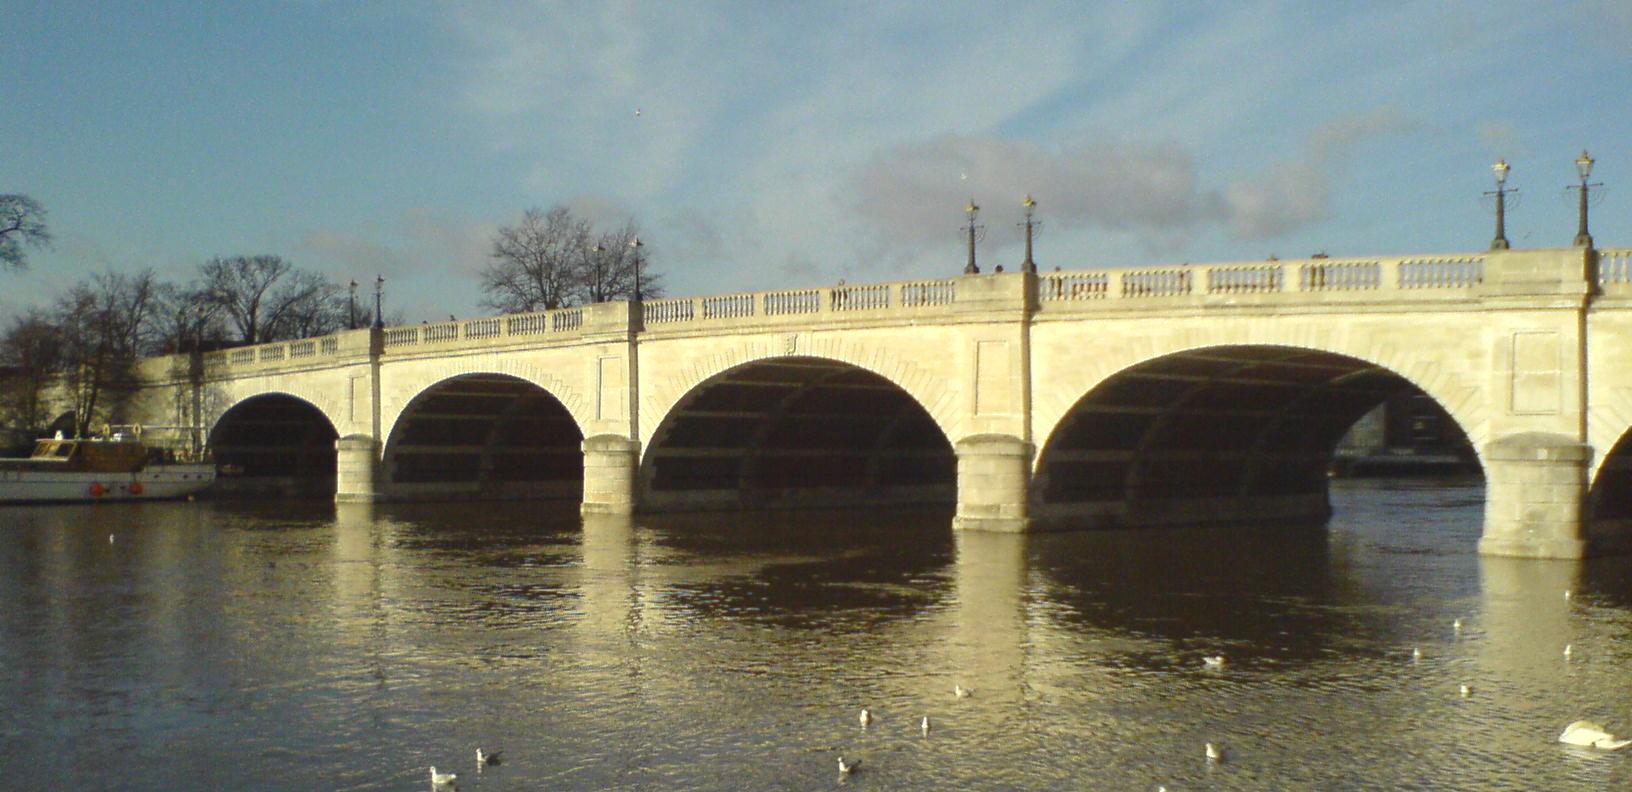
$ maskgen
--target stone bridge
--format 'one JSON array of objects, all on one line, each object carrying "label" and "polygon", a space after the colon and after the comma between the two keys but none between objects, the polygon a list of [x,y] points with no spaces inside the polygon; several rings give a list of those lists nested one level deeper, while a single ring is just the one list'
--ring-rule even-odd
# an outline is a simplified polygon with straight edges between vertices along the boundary
[{"label": "stone bridge", "polygon": [[201,427],[220,460],[244,466],[247,477],[316,475],[341,500],[473,497],[553,497],[579,500],[584,513],[938,502],[955,505],[957,528],[994,530],[1326,518],[1327,473],[1336,441],[1367,410],[1401,391],[1421,391],[1445,409],[1474,447],[1486,479],[1486,523],[1479,549],[1488,554],[1567,558],[1624,549],[1632,520],[1632,289],[1632,251],[1573,248],[1418,257],[1331,259],[964,276],[947,279],[592,305],[538,313],[344,332],[326,337],[143,361],[144,388],[124,407],[124,419]]}]

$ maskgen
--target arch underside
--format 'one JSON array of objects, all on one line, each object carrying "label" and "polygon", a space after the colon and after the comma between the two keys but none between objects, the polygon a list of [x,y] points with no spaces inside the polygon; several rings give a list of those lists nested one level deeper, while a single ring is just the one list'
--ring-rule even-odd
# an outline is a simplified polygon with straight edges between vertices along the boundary
[{"label": "arch underside", "polygon": [[212,429],[208,443],[216,462],[223,472],[214,489],[241,493],[268,494],[332,495],[335,487],[337,432],[323,412],[307,401],[285,394],[274,393],[255,396],[241,401],[223,413]]},{"label": "arch underside", "polygon": [[1091,526],[1152,525],[1238,521],[1324,519],[1331,514],[1326,488],[1335,448],[1348,429],[1367,412],[1394,396],[1418,391],[1409,381],[1379,366],[1335,353],[1282,347],[1240,346],[1199,348],[1148,361],[1113,376],[1080,399],[1054,433],[1040,458],[1033,494],[1033,518]]},{"label": "arch underside", "polygon": [[794,357],[749,363],[713,377],[682,398],[655,432],[639,472],[643,505],[660,510],[815,507],[870,504],[951,504],[955,498],[956,461],[949,443],[929,414],[905,390],[874,373],[829,359]]},{"label": "arch underside", "polygon": [[1622,551],[1632,550],[1632,430],[1628,430],[1608,453],[1592,481],[1588,496],[1589,522],[1588,526],[1589,540],[1602,550],[1616,549]]},{"label": "arch underside", "polygon": [[418,395],[404,410],[393,429],[384,454],[386,487],[392,498],[438,498],[442,497],[580,499],[583,485],[582,435],[577,423],[559,400],[538,386],[520,378],[498,374],[470,374],[444,380]]}]

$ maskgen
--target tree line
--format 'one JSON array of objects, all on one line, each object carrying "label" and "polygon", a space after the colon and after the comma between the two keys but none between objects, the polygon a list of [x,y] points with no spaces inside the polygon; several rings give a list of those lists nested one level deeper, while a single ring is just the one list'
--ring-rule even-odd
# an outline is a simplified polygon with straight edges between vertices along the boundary
[{"label": "tree line", "polygon": [[[200,265],[191,280],[181,283],[163,282],[152,269],[96,274],[76,284],[53,303],[10,319],[0,334],[0,424],[34,432],[49,425],[48,400],[55,387],[71,397],[77,434],[83,434],[132,388],[135,364],[143,357],[314,337],[369,323],[366,305],[359,316],[351,291],[318,272],[300,269],[278,255],[214,257]],[[528,209],[517,223],[500,227],[491,241],[490,259],[480,274],[483,306],[504,313],[528,312],[596,302],[662,296],[663,277],[649,268],[649,254],[633,220],[607,230],[559,205],[549,210]],[[43,207],[25,195],[0,195],[0,272],[27,268],[26,250],[50,245]]]}]

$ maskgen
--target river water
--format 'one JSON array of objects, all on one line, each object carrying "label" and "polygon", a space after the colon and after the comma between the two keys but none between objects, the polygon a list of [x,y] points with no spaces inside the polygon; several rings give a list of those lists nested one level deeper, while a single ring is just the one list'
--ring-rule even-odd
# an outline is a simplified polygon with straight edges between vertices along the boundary
[{"label": "river water", "polygon": [[[1326,529],[1246,528],[1011,535],[952,534],[948,514],[834,513],[775,518],[716,515],[591,520],[529,504],[341,505],[317,502],[219,502],[0,509],[0,777],[13,789],[320,790],[428,789],[428,766],[458,773],[460,790],[1167,789],[1632,789],[1632,751],[1600,754],[1555,743],[1565,723],[1584,718],[1632,734],[1632,561],[1542,562],[1478,558],[1481,488],[1336,481],[1336,516]],[[477,773],[475,747],[502,747],[506,762]],[[862,762],[848,779],[837,774],[838,755]],[[1203,759],[1209,740],[1226,750],[1223,764]],[[864,705],[877,716],[870,728],[857,722]]]}]

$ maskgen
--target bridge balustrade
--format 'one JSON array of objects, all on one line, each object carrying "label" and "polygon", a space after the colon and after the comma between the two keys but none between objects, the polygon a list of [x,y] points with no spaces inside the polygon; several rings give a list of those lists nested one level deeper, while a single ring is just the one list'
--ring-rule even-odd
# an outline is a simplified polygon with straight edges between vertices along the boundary
[{"label": "bridge balustrade", "polygon": [[1049,274],[1042,279],[1039,297],[1041,301],[1086,300],[1105,299],[1108,295],[1110,283],[1110,275],[1104,272],[1094,273],[1063,273]]},{"label": "bridge balustrade", "polygon": [[755,302],[753,294],[739,294],[715,297],[710,297],[702,299],[703,319],[734,318],[753,316]]},{"label": "bridge balustrade", "polygon": [[1125,272],[1121,274],[1122,296],[1127,297],[1151,297],[1187,295],[1192,291],[1192,274],[1189,268],[1174,268]]},{"label": "bridge balustrade", "polygon": [[1381,288],[1382,264],[1377,261],[1337,261],[1321,260],[1299,265],[1299,290],[1309,292],[1371,290]]},{"label": "bridge balustrade", "polygon": [[801,314],[819,312],[821,305],[820,292],[816,289],[801,290],[766,293],[763,297],[763,307],[765,315]]},{"label": "bridge balustrade", "polygon": [[1284,280],[1283,268],[1279,265],[1250,265],[1237,267],[1210,267],[1206,269],[1207,294],[1234,294],[1273,293],[1282,291]]},{"label": "bridge balustrade", "polygon": [[944,305],[953,303],[956,298],[956,282],[952,280],[937,280],[906,283],[901,285],[901,305],[908,306]]},{"label": "bridge balustrade", "polygon": [[1458,288],[1475,286],[1483,281],[1483,256],[1478,256],[1459,257],[1416,258],[1401,260],[1398,265],[1398,284],[1401,289]]},{"label": "bridge balustrade", "polygon": [[835,287],[831,291],[830,305],[834,311],[846,311],[869,310],[890,307],[890,286],[886,284],[872,284],[874,285],[846,286]]},{"label": "bridge balustrade", "polygon": [[673,322],[690,321],[694,319],[696,314],[694,300],[687,298],[644,302],[642,307],[644,322],[648,324],[660,324]]},{"label": "bridge balustrade", "polygon": [[1604,249],[1599,251],[1597,276],[1599,285],[1622,284],[1632,283],[1632,249]]}]

